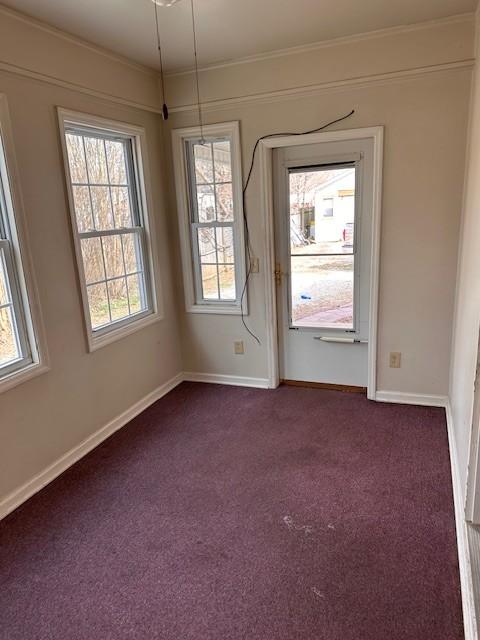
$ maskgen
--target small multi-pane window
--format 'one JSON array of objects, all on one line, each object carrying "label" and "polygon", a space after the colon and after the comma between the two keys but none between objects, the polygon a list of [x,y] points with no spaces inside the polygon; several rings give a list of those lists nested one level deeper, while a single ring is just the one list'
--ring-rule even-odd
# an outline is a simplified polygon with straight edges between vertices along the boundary
[{"label": "small multi-pane window", "polygon": [[197,299],[207,301],[235,302],[237,298],[237,286],[235,268],[235,240],[231,145],[230,138],[207,138],[203,140],[190,140],[186,141],[189,174],[191,189],[191,220],[192,242],[195,261]]},{"label": "small multi-pane window", "polygon": [[186,310],[195,313],[231,314],[248,313],[246,290],[246,275],[239,122],[229,122],[174,130],[172,136],[180,237]]},{"label": "small multi-pane window", "polygon": [[135,137],[121,132],[107,130],[67,121],[64,125],[65,141],[74,225],[77,236],[77,248],[81,259],[80,270],[83,276],[84,294],[93,338],[121,327],[152,313],[153,308],[150,271],[148,267],[146,230],[142,202],[139,192],[140,177]]}]

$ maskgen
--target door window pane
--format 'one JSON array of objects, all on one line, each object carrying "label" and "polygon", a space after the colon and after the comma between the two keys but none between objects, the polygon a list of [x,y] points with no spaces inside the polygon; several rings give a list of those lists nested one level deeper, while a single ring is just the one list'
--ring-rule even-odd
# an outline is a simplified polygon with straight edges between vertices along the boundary
[{"label": "door window pane", "polygon": [[290,249],[290,305],[292,326],[354,330],[354,259],[355,247],[354,238],[355,216],[355,164],[348,163],[341,166],[327,165],[291,170],[289,174],[289,209],[288,213]]},{"label": "door window pane", "polygon": [[354,247],[355,200],[355,166],[350,166],[337,168],[333,168],[328,167],[315,167],[300,171],[294,170],[289,173],[290,200],[289,205],[290,245],[291,253],[295,255],[308,254],[352,254]]},{"label": "door window pane", "polygon": [[353,329],[354,285],[354,256],[295,256],[291,256],[291,300],[292,326],[299,327],[314,327],[348,329]]}]

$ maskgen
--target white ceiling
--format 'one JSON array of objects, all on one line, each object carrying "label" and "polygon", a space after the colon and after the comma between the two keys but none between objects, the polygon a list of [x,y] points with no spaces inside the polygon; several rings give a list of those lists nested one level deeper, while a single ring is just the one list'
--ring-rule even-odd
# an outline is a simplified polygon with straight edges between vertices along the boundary
[{"label": "white ceiling", "polygon": [[[275,50],[388,27],[425,21],[473,11],[478,0],[194,0],[198,37],[198,52],[200,65],[210,64]],[[3,0],[3,4],[145,65],[158,68],[158,61],[155,40],[154,6],[151,0]],[[164,56],[167,68],[171,70],[190,68],[193,64],[190,0],[184,0],[171,8],[159,8]]]}]

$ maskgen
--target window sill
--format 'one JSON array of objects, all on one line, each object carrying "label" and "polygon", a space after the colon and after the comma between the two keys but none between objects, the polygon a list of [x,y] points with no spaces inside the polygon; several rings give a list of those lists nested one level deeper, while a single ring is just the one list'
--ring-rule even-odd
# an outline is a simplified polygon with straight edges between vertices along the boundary
[{"label": "window sill", "polygon": [[0,393],[7,391],[44,373],[48,372],[50,368],[46,363],[34,363],[28,365],[22,369],[0,379]]},{"label": "window sill", "polygon": [[[227,315],[242,315],[241,309],[240,305],[208,305],[194,304],[186,306],[186,312],[189,313],[204,314]],[[248,310],[245,303],[243,316],[248,316]]]},{"label": "window sill", "polygon": [[117,341],[163,319],[163,315],[157,312],[154,312],[135,321],[111,330],[97,336],[94,335],[90,330],[88,334],[88,348],[89,352],[93,352],[107,345]]}]

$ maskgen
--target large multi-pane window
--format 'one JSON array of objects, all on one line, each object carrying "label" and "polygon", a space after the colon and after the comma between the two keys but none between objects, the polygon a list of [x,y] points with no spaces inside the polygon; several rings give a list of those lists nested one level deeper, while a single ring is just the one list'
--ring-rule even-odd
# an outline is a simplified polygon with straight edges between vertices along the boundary
[{"label": "large multi-pane window", "polygon": [[82,275],[84,295],[92,337],[100,336],[122,327],[152,313],[153,303],[148,255],[144,205],[140,193],[142,177],[139,170],[138,148],[135,137],[128,133],[66,120],[64,124],[64,132],[69,184],[77,249],[80,259],[80,271]]},{"label": "large multi-pane window", "polygon": [[15,246],[12,225],[12,221],[8,215],[6,196],[5,190],[9,188],[2,178],[0,185],[0,377],[6,376],[32,363],[32,351],[28,335],[26,323],[26,316],[28,309],[22,296],[16,262],[17,247]]},{"label": "large multi-pane window", "polygon": [[241,183],[238,162],[238,128],[234,122],[226,125],[212,125],[204,128],[203,135],[192,135],[192,130],[179,130],[174,133],[176,152],[177,187],[181,190],[179,201],[183,245],[184,269],[190,264],[192,268],[191,279],[186,277],[187,309],[194,311],[205,311],[234,312],[239,306],[244,283],[243,224],[241,206]]},{"label": "large multi-pane window", "polygon": [[[21,236],[21,225],[22,209],[18,178],[15,173],[14,150],[6,99],[4,95],[0,95],[0,389],[4,390],[46,369],[46,364],[41,361],[39,342],[33,322],[39,320],[34,288],[29,270],[28,252],[24,243],[25,238]],[[42,356],[46,355],[42,348]]]}]

